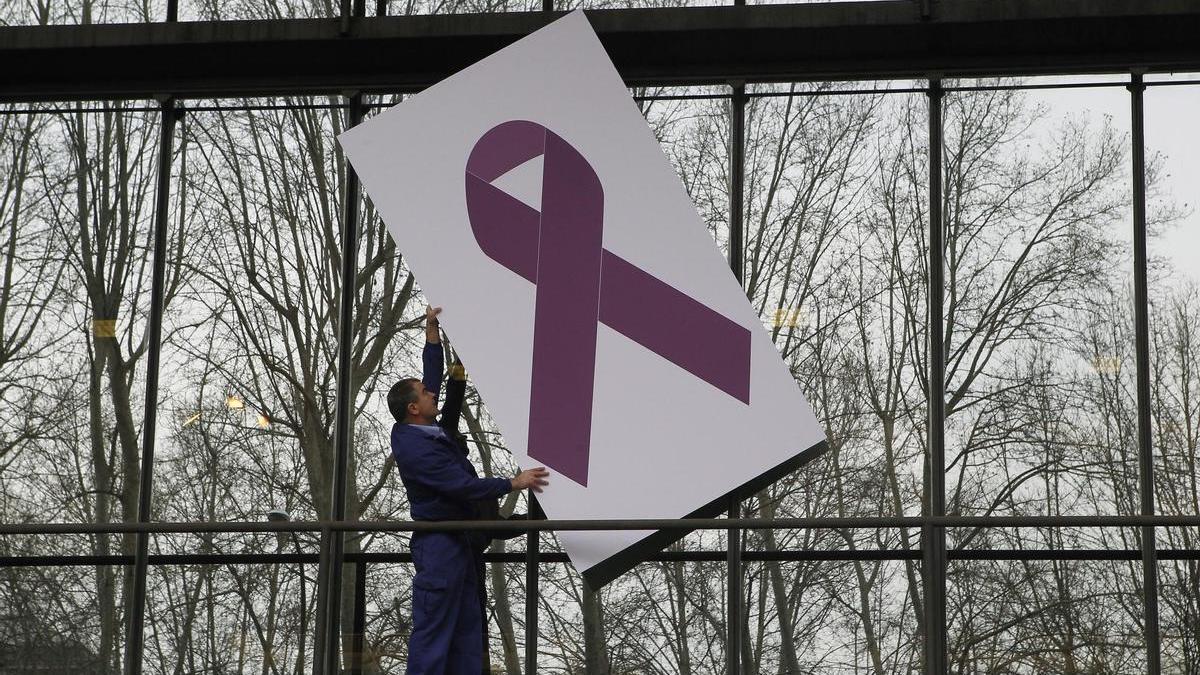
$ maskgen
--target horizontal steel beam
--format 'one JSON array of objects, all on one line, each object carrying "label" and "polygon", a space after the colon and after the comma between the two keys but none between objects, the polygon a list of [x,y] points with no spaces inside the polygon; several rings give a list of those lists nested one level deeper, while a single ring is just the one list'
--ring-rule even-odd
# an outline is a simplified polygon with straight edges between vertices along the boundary
[{"label": "horizontal steel beam", "polygon": [[760,518],[600,519],[586,520],[337,521],[308,521],[274,522],[265,521],[217,522],[0,523],[0,535],[131,533],[146,532],[155,534],[226,532],[252,533],[305,532],[450,532],[473,531],[507,533],[538,531],[703,530],[874,529],[914,528],[926,526],[953,528],[1110,527],[1200,527],[1200,514],[1191,515],[1035,516],[919,516]]},{"label": "horizontal steel beam", "polygon": [[[924,17],[913,0],[587,11],[588,16],[623,77],[632,85],[720,83],[735,80],[758,81],[970,76],[1200,70],[1200,3],[1188,0],[942,0]],[[420,90],[545,25],[560,13],[517,13],[355,18],[345,32],[339,19],[247,21],[0,28],[0,101],[143,98],[169,94],[181,98]]]}]

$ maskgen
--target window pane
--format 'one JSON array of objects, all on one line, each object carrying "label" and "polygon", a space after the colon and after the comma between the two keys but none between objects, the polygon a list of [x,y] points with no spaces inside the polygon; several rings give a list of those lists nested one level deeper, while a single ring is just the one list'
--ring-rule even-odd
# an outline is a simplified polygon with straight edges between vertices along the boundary
[{"label": "window pane", "polygon": [[698,213],[721,250],[728,258],[729,206],[729,87],[640,87],[631,90],[631,94],[696,207]]},{"label": "window pane", "polygon": [[952,561],[949,566],[947,596],[947,662],[952,672],[1146,672],[1140,560],[1130,561]]},{"label": "window pane", "polygon": [[149,675],[164,675],[180,672],[259,672],[298,673],[311,672],[314,634],[317,564],[221,565],[155,565],[149,571],[145,625],[146,629],[142,669]]},{"label": "window pane", "polygon": [[855,672],[892,673],[919,671],[922,656],[918,633],[920,618],[921,579],[919,561],[896,561],[755,563],[747,565],[747,598],[749,602],[750,645],[749,660],[742,658],[748,672],[846,673]]},{"label": "window pane", "polygon": [[4,619],[0,624],[3,663],[14,668],[12,672],[63,673],[95,673],[99,675],[118,675],[124,655],[124,616],[122,595],[110,593],[105,589],[117,588],[128,569],[117,566],[15,567],[0,567],[0,607],[4,607]]},{"label": "window pane", "polygon": [[297,520],[314,520],[330,513],[334,444],[336,324],[340,278],[340,236],[344,172],[338,169],[334,137],[343,125],[343,110],[322,107],[330,101],[299,99],[195,103],[180,127],[177,173],[187,176],[178,193],[179,246],[173,250],[168,273],[174,294],[164,319],[156,472],[155,518],[172,521],[265,520],[268,511],[281,508]]},{"label": "window pane", "polygon": [[919,512],[923,478],[926,406],[923,387],[926,302],[927,160],[927,104],[924,94],[882,92],[912,86],[909,82],[756,85],[747,108],[745,282],[752,303],[824,427],[831,450],[812,467],[780,482],[775,488],[794,503],[788,509],[798,514],[814,508],[828,515],[905,515]]},{"label": "window pane", "polygon": [[[4,229],[2,261],[6,271],[0,319],[4,326],[0,359],[5,414],[0,422],[0,519],[6,522],[115,522],[135,520],[138,501],[148,308],[158,140],[158,114],[143,102],[107,104],[99,111],[80,110],[68,113],[8,114],[0,117],[0,135],[6,179],[0,188],[0,221]],[[94,553],[132,552],[132,537],[105,536],[96,539]]]},{"label": "window pane", "polygon": [[1144,97],[1148,195],[1147,200],[1150,316],[1152,441],[1155,453],[1155,494],[1157,512],[1180,515],[1200,513],[1200,489],[1197,484],[1200,437],[1200,374],[1200,302],[1196,301],[1200,287],[1200,213],[1196,211],[1195,187],[1200,179],[1200,140],[1193,121],[1200,108],[1200,85],[1148,86]]},{"label": "window pane", "polygon": [[[1128,93],[1121,87],[950,91],[944,105],[944,162],[947,511],[965,514],[1109,514],[1137,512],[1136,407],[1132,329],[1131,252],[1130,126]],[[1014,80],[947,84],[1012,85]]]},{"label": "window pane", "polygon": [[[1161,653],[1163,672],[1172,673],[1190,673],[1200,671],[1200,635],[1195,628],[1200,622],[1200,596],[1195,591],[1200,580],[1195,559],[1187,559],[1186,552],[1182,558],[1168,560],[1160,557],[1158,568]],[[1161,528],[1157,535],[1159,548],[1190,549],[1193,553],[1200,545],[1200,532],[1195,528]]]}]

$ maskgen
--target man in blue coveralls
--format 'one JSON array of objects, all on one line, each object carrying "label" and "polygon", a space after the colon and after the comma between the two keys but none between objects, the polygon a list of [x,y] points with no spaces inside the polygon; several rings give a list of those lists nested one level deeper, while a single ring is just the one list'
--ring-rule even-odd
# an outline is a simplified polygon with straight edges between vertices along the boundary
[{"label": "man in blue coveralls", "polygon": [[[465,375],[457,364],[447,385],[446,399],[439,423],[437,404],[444,362],[437,317],[441,308],[426,309],[426,343],[423,353],[423,379],[403,379],[389,390],[388,406],[396,421],[391,434],[391,450],[410,501],[412,519],[430,521],[482,519],[497,512],[496,499],[510,492],[528,488],[538,492],[547,484],[544,466],[524,471],[514,478],[480,478],[467,456],[466,442],[456,431],[465,391]],[[416,572],[413,582],[413,619],[406,672],[410,675],[478,675],[483,669],[485,588],[481,555],[490,538],[482,532],[417,532],[412,537],[411,546]]]}]

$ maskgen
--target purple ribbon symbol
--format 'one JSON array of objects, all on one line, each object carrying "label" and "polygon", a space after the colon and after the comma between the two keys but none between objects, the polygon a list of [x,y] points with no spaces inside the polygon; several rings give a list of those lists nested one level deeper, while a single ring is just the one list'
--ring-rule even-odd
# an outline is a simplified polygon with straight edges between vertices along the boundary
[{"label": "purple ribbon symbol", "polygon": [[[466,166],[466,201],[471,228],[482,251],[495,261],[536,285],[535,320],[527,454],[586,487],[587,483],[598,322],[603,324],[747,405],[750,392],[750,331],[602,247],[604,194],[600,180],[587,160],[561,137],[536,122],[517,120],[500,124],[484,134],[473,147]],[[542,207],[539,212],[492,185],[498,177],[543,154]],[[629,387],[647,386],[646,382],[630,381]]]}]

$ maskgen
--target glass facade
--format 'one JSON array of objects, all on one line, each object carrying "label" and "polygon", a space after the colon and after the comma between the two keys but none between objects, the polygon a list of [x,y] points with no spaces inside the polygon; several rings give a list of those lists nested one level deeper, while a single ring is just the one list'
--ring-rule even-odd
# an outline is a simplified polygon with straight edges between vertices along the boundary
[{"label": "glass facade", "polygon": [[[600,590],[587,588],[548,531],[495,543],[489,552],[489,666],[501,673],[932,672],[1192,672],[1200,670],[1197,522],[1148,527],[1136,515],[1200,516],[1200,440],[1195,188],[1200,77],[1118,75],[639,86],[630,91],[825,430],[829,451],[739,504],[741,518],[781,523],[731,536],[725,528],[698,530]],[[403,673],[411,618],[408,505],[388,452],[387,387],[419,367],[425,300],[402,252],[356,184],[334,137],[351,123],[348,96],[4,104],[0,109],[0,402],[0,673],[17,662],[48,672],[226,672],[303,673],[333,662],[349,673]],[[155,22],[176,10],[181,21],[340,17],[341,2],[24,2],[0,12],[6,25]],[[486,404],[471,387],[463,420],[474,464],[486,475],[510,475],[516,468]],[[370,3],[366,15],[537,10],[541,3]],[[369,117],[404,97],[375,93],[362,99]],[[344,476],[344,517],[334,522],[337,477]],[[502,508],[526,513],[527,497],[514,493]],[[665,8],[709,2],[630,3]]]}]

